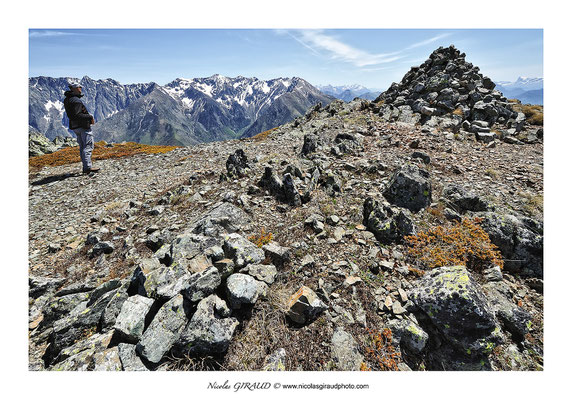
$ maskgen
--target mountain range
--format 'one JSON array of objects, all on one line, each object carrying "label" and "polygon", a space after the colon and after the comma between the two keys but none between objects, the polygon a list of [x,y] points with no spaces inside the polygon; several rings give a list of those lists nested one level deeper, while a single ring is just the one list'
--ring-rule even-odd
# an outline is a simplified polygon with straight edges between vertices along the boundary
[{"label": "mountain range", "polygon": [[[318,102],[325,106],[335,98],[324,94],[303,79],[297,77],[262,80],[240,76],[235,78],[214,75],[206,78],[177,79],[163,86],[153,83],[123,85],[112,79],[94,80],[86,76],[79,81],[83,87],[83,100],[96,121],[93,130],[95,139],[115,142],[132,141],[148,144],[179,145],[190,145],[202,142],[248,137],[288,122],[301,115]],[[68,121],[63,108],[63,94],[69,83],[79,79],[69,78],[34,77],[29,79],[29,125],[52,139],[57,136],[70,136],[67,126]]]},{"label": "mountain range", "polygon": [[354,84],[352,85],[333,86],[331,85],[314,85],[323,93],[329,95],[347,102],[351,101],[357,97],[362,98],[368,100],[373,100],[379,96],[382,91],[375,89],[370,89],[358,84]]},{"label": "mountain range", "polygon": [[538,78],[519,77],[516,81],[512,82],[508,81],[500,81],[496,82],[496,88],[503,93],[505,97],[518,99],[523,103],[538,104],[543,105],[543,78]]}]

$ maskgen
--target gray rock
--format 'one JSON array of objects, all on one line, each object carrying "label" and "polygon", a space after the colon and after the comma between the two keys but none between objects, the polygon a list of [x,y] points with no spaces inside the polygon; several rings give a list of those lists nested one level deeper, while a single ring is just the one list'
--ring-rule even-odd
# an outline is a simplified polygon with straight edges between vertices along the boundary
[{"label": "gray rock", "polygon": [[490,238],[492,243],[498,247],[505,261],[504,270],[517,273],[527,276],[542,278],[543,274],[543,226],[540,222],[521,216],[516,216],[508,214],[502,214],[490,212],[478,213],[478,217],[484,218],[481,223],[482,228],[486,231]]},{"label": "gray rock", "polygon": [[221,275],[216,267],[212,266],[201,272],[197,272],[190,277],[186,288],[182,290],[182,294],[191,302],[197,302],[211,294],[218,288],[222,281]]},{"label": "gray rock", "polygon": [[266,294],[267,286],[264,282],[258,281],[251,276],[240,273],[236,273],[228,276],[226,283],[226,290],[229,302],[233,309],[237,309],[245,305],[249,306],[255,304],[259,297]]},{"label": "gray rock", "polygon": [[159,311],[143,334],[140,341],[137,345],[137,353],[152,363],[158,363],[162,358],[178,339],[188,320],[185,313],[184,304],[184,300],[182,295],[176,295],[159,309]]},{"label": "gray rock", "polygon": [[234,332],[239,323],[234,317],[231,317],[231,311],[223,300],[215,295],[210,295],[199,303],[195,313],[182,333],[178,342],[178,346],[186,352],[193,354],[221,354],[226,352],[230,343]]},{"label": "gray rock", "polygon": [[275,266],[271,264],[270,265],[256,264],[251,264],[244,268],[242,271],[255,278],[258,280],[270,285],[273,283],[277,274],[277,270]]},{"label": "gray rock", "polygon": [[412,301],[419,307],[445,339],[464,354],[471,355],[490,353],[495,346],[501,341],[499,327],[493,310],[487,300],[486,296],[464,266],[441,267],[427,273],[416,282],[410,294]]},{"label": "gray rock", "polygon": [[105,254],[110,254],[115,250],[115,246],[110,242],[106,241],[103,241],[96,243],[93,247],[90,254],[94,257],[104,253]]},{"label": "gray rock", "polygon": [[242,149],[238,149],[232,154],[228,158],[226,162],[227,175],[232,178],[241,178],[247,175],[247,171],[249,167],[247,157]]},{"label": "gray rock", "polygon": [[224,241],[223,248],[226,256],[234,261],[236,267],[241,268],[249,264],[257,264],[262,262],[265,258],[264,251],[260,248],[240,235],[235,233],[224,236]]},{"label": "gray rock", "polygon": [[291,253],[289,248],[281,246],[277,243],[272,241],[262,246],[262,250],[264,251],[265,256],[269,258],[275,266],[281,267],[290,261]]},{"label": "gray rock", "polygon": [[287,316],[293,321],[298,324],[306,324],[311,322],[327,309],[327,306],[321,301],[313,290],[303,285],[296,293],[291,296],[288,303]]},{"label": "gray rock", "polygon": [[119,356],[123,370],[128,371],[147,371],[149,370],[143,363],[136,353],[136,345],[125,343],[119,343],[117,347]]},{"label": "gray rock", "polygon": [[239,231],[240,229],[248,224],[250,220],[246,213],[241,209],[227,202],[217,203],[211,210],[201,216],[195,221],[191,225],[190,231],[196,234],[201,234],[207,236],[215,237],[223,233],[230,233]]},{"label": "gray rock", "polygon": [[359,346],[353,337],[348,333],[339,327],[334,333],[332,337],[331,348],[331,353],[332,359],[335,364],[337,370],[348,371],[359,371],[363,361],[363,357],[359,352]]},{"label": "gray rock", "polygon": [[462,186],[455,184],[447,184],[443,190],[443,195],[448,201],[450,205],[454,207],[457,212],[464,213],[468,211],[477,212],[488,210],[492,208],[487,201],[475,194],[466,190]]},{"label": "gray rock", "polygon": [[522,308],[513,303],[511,300],[510,290],[504,282],[499,281],[495,281],[484,284],[483,288],[496,315],[499,320],[508,331],[519,341],[523,339],[524,335],[528,333],[532,323],[532,316]]},{"label": "gray rock", "polygon": [[422,352],[425,348],[427,344],[429,339],[429,335],[418,325],[411,321],[407,321],[403,329],[401,340],[401,345],[405,347],[412,352],[417,354]]},{"label": "gray rock", "polygon": [[229,276],[234,272],[234,261],[230,259],[224,258],[214,263],[214,267],[218,270],[220,274],[222,279],[226,279]]},{"label": "gray rock", "polygon": [[97,353],[93,355],[94,365],[93,371],[121,371],[122,367],[119,355],[118,347],[113,347]]},{"label": "gray rock", "polygon": [[316,151],[316,150],[318,146],[318,139],[317,135],[309,134],[304,136],[304,141],[303,146],[301,152],[302,155],[306,156]]},{"label": "gray rock", "polygon": [[284,200],[289,204],[295,207],[300,206],[302,202],[300,194],[292,177],[289,173],[288,173],[283,176],[283,186]]},{"label": "gray rock", "polygon": [[191,275],[187,270],[175,263],[170,266],[162,266],[152,270],[148,273],[144,275],[145,277],[143,285],[146,295],[146,296],[154,298],[170,299],[189,287],[189,283]]},{"label": "gray rock", "polygon": [[59,286],[66,281],[62,278],[49,278],[37,276],[30,275],[28,280],[29,284],[28,294],[30,298],[36,299],[45,294],[50,293],[56,290]]},{"label": "gray rock", "polygon": [[410,214],[408,210],[392,207],[388,204],[379,202],[370,197],[365,200],[363,208],[364,224],[370,232],[374,234],[377,240],[383,243],[401,242],[405,235],[412,235],[416,233],[416,229]]},{"label": "gray rock", "polygon": [[138,295],[134,295],[125,301],[122,306],[114,327],[126,340],[130,341],[137,342],[141,336],[143,332],[145,324],[145,318],[154,302],[153,299],[148,298]]},{"label": "gray rock", "polygon": [[429,173],[414,165],[405,165],[398,170],[393,176],[387,188],[383,193],[384,197],[391,203],[408,209],[414,212],[417,212],[431,204],[431,184],[429,180]]}]

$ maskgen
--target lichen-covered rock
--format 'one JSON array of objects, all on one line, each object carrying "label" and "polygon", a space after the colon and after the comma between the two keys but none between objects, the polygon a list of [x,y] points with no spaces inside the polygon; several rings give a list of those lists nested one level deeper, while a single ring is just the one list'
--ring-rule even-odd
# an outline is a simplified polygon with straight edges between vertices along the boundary
[{"label": "lichen-covered rock", "polygon": [[543,278],[543,225],[540,223],[529,218],[507,214],[500,214],[492,212],[484,212],[477,215],[483,219],[481,223],[482,228],[486,231],[490,238],[492,243],[496,245],[500,250],[505,261],[504,266],[505,270],[539,278]]},{"label": "lichen-covered rock", "polygon": [[483,288],[496,315],[499,320],[508,331],[520,341],[529,331],[531,326],[531,315],[522,308],[512,302],[509,288],[503,281],[493,281],[484,285]]},{"label": "lichen-covered rock", "polygon": [[121,371],[122,369],[121,361],[120,361],[118,349],[117,347],[113,347],[97,353],[93,355],[94,365],[93,371]]},{"label": "lichen-covered rock", "polygon": [[123,370],[128,371],[147,371],[149,370],[144,364],[136,353],[136,345],[132,344],[124,343],[119,343],[117,347],[119,356]]},{"label": "lichen-covered rock", "polygon": [[425,348],[427,344],[429,339],[429,335],[418,325],[411,321],[407,321],[402,333],[401,341],[401,345],[405,347],[414,353],[418,353],[422,352]]},{"label": "lichen-covered rock", "polygon": [[188,287],[191,275],[186,268],[182,267],[176,263],[169,266],[162,266],[149,272],[148,274],[145,274],[143,285],[147,297],[169,299],[175,296]]},{"label": "lichen-covered rock", "polygon": [[178,343],[178,347],[184,351],[193,354],[220,354],[226,352],[230,343],[234,331],[239,324],[237,319],[231,316],[231,311],[223,300],[213,294],[204,299],[197,305],[197,309],[190,321],[181,334]]},{"label": "lichen-covered rock", "polygon": [[203,271],[193,274],[189,279],[188,283],[182,293],[190,302],[197,302],[211,294],[218,288],[222,281],[221,275],[215,266],[211,266]]},{"label": "lichen-covered rock", "polygon": [[240,273],[236,273],[228,276],[226,283],[226,290],[229,302],[232,308],[236,309],[240,308],[244,305],[249,306],[255,304],[259,297],[265,295],[267,290],[267,285],[264,283],[253,278],[252,276]]},{"label": "lichen-covered rock", "polygon": [[271,264],[267,265],[259,264],[250,264],[240,272],[246,273],[251,276],[269,285],[273,284],[277,274],[277,270],[275,266]]},{"label": "lichen-covered rock", "polygon": [[337,328],[332,337],[331,348],[331,356],[337,370],[348,371],[359,371],[364,358],[359,352],[359,347],[353,336],[340,328]]},{"label": "lichen-covered rock", "polygon": [[293,321],[298,324],[306,324],[314,320],[321,313],[327,309],[327,306],[321,301],[313,290],[303,285],[297,292],[290,297],[287,310],[287,316]]},{"label": "lichen-covered rock", "polygon": [[249,264],[259,264],[265,259],[264,251],[253,243],[236,233],[232,233],[224,237],[224,241],[223,248],[226,256],[234,261],[236,267],[241,268]]},{"label": "lichen-covered rock", "polygon": [[391,207],[388,203],[382,202],[378,202],[369,196],[364,203],[363,213],[364,223],[368,230],[373,233],[378,241],[386,244],[394,242],[401,242],[404,236],[408,235],[412,235],[416,233],[416,229],[408,210],[395,207]]},{"label": "lichen-covered rock", "polygon": [[477,195],[466,190],[462,186],[455,184],[449,184],[444,187],[443,192],[443,196],[454,206],[456,211],[463,213],[470,211],[476,212],[489,210],[491,207],[486,201]]},{"label": "lichen-covered rock", "polygon": [[185,311],[184,304],[184,300],[182,295],[176,295],[161,307],[149,326],[143,334],[140,341],[137,345],[137,353],[152,363],[156,363],[160,361],[167,351],[169,351],[173,345],[178,339],[182,330],[188,321]]},{"label": "lichen-covered rock", "polygon": [[115,323],[115,328],[126,340],[136,342],[138,341],[142,334],[145,326],[145,319],[155,300],[138,295],[135,295],[128,298],[123,304]]},{"label": "lichen-covered rock", "polygon": [[445,339],[460,351],[470,355],[480,354],[490,352],[500,341],[500,330],[494,313],[484,293],[464,266],[453,266],[434,269],[418,280],[410,293],[410,298],[419,307]]},{"label": "lichen-covered rock", "polygon": [[236,232],[248,224],[250,220],[246,213],[241,209],[227,202],[216,203],[214,207],[194,221],[190,229],[190,232],[207,236],[214,237],[218,236],[219,234]]},{"label": "lichen-covered rock", "polygon": [[242,149],[238,149],[232,154],[228,158],[226,162],[227,175],[232,178],[241,178],[246,176],[249,166],[247,157]]},{"label": "lichen-covered rock", "polygon": [[413,212],[417,212],[431,204],[431,183],[429,179],[429,173],[415,165],[405,165],[398,170],[393,176],[387,187],[383,193],[384,197],[391,203],[400,207],[406,208]]}]

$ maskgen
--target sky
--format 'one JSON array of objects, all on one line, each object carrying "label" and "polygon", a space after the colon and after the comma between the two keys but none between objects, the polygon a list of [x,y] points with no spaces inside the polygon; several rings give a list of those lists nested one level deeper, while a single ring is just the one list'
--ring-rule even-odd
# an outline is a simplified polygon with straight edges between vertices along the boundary
[{"label": "sky", "polygon": [[256,77],[260,79],[299,76],[313,84],[334,85],[360,84],[372,89],[385,90],[393,82],[399,82],[412,65],[420,65],[437,47],[453,45],[466,54],[466,60],[480,67],[482,73],[495,81],[515,81],[519,76],[532,77],[543,77],[543,29],[80,29],[54,29],[29,29],[29,76],[73,77],[80,78],[86,75],[94,79],[112,78],[123,84],[153,82],[163,85],[177,78],[194,78],[214,75]]}]

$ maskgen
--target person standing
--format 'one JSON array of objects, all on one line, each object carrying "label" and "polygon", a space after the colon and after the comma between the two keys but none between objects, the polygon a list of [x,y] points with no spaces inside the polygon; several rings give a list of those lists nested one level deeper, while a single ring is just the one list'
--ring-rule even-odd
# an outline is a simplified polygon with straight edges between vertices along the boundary
[{"label": "person standing", "polygon": [[87,110],[80,97],[83,97],[81,84],[76,83],[68,84],[69,90],[65,92],[64,107],[69,120],[69,129],[73,131],[76,135],[79,146],[80,156],[83,167],[83,173],[97,172],[101,169],[92,167],[91,155],[94,148],[94,142],[93,135],[91,131],[91,127],[95,122],[93,117]]}]

